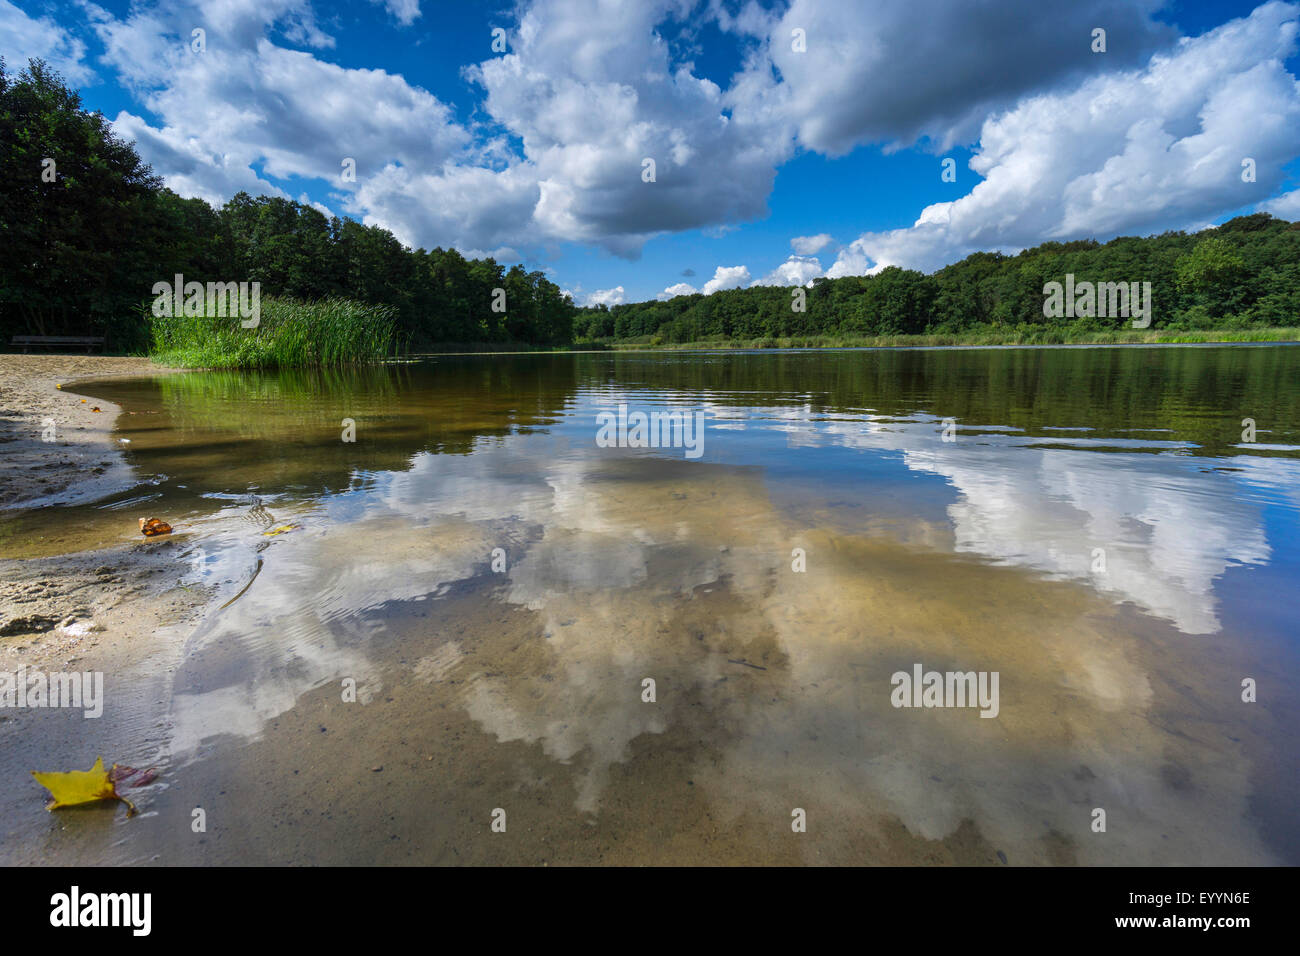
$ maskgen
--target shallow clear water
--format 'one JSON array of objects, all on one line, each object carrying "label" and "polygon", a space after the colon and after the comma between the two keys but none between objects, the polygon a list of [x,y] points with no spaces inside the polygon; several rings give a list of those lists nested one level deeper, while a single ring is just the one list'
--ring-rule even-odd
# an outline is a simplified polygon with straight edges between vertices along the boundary
[{"label": "shallow clear water", "polygon": [[[1296,595],[1300,567],[1300,348],[1274,346],[469,356],[343,373],[207,373],[76,387],[125,408],[117,427],[142,484],[107,502],[3,520],[0,553],[29,556],[133,540],[138,515],[169,520],[192,579],[218,591],[173,673],[115,676],[164,687],[166,718],[125,762],[159,762],[166,771],[141,817],[109,824],[84,815],[57,843],[71,858],[107,862],[965,862],[1122,864],[1299,862]],[[597,413],[619,407],[704,413],[702,450],[598,447]],[[971,707],[894,707],[892,674],[923,670],[998,672],[1000,701],[992,720]],[[128,718],[110,700],[99,735]],[[188,825],[195,806],[212,821],[201,838]],[[1242,702],[1243,679],[1258,681],[1258,702]],[[791,832],[794,809],[806,811],[807,833]],[[1243,418],[1255,421],[1255,442],[1243,442]],[[505,811],[506,833],[491,830],[495,810]]]}]

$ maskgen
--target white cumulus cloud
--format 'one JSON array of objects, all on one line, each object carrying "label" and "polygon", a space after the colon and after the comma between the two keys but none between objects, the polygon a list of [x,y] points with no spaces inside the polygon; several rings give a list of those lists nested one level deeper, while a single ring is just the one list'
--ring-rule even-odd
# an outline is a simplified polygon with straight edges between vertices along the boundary
[{"label": "white cumulus cloud", "polygon": [[804,256],[814,256],[833,241],[832,236],[826,233],[816,235],[795,237],[790,240],[791,245],[797,255]]},{"label": "white cumulus cloud", "polygon": [[668,287],[656,296],[657,300],[664,301],[679,296],[696,294],[698,291],[695,287],[687,283],[678,283]]},{"label": "white cumulus cloud", "polygon": [[1295,221],[1300,219],[1300,189],[1295,189],[1280,195],[1263,203],[1259,207],[1261,211],[1267,212],[1279,218]]},{"label": "white cumulus cloud", "polygon": [[720,266],[716,268],[714,276],[704,284],[702,291],[706,296],[721,290],[737,288],[747,285],[751,279],[750,272],[746,266],[726,267]]},{"label": "white cumulus cloud", "polygon": [[792,256],[767,275],[750,283],[754,286],[783,286],[806,285],[824,274],[823,268],[817,258],[805,256]]},{"label": "white cumulus cloud", "polygon": [[587,296],[586,306],[602,305],[611,306],[621,304],[625,301],[625,288],[621,285],[611,289],[597,290]]}]

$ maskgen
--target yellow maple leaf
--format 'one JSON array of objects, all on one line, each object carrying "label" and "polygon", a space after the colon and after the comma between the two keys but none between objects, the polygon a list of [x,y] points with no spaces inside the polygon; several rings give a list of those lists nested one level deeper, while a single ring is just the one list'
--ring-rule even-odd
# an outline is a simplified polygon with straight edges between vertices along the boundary
[{"label": "yellow maple leaf", "polygon": [[285,524],[261,533],[265,536],[274,536],[291,532],[300,528],[300,526],[295,524]]},{"label": "yellow maple leaf", "polygon": [[128,806],[128,815],[132,815],[137,811],[132,803],[117,793],[115,784],[104,767],[100,756],[89,771],[51,772],[31,772],[33,777],[50,792],[53,798],[45,809],[49,810],[110,799],[122,800]]}]

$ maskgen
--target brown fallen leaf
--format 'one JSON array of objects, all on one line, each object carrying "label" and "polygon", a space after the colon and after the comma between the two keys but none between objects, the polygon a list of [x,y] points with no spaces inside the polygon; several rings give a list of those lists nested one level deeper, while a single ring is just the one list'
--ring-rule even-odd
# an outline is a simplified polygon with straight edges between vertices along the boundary
[{"label": "brown fallen leaf", "polygon": [[168,534],[172,532],[172,527],[168,524],[156,518],[147,519],[139,518],[140,531],[147,537]]},{"label": "brown fallen leaf", "polygon": [[95,407],[92,407],[91,411],[96,413],[101,412],[101,409],[97,406],[93,406]]},{"label": "brown fallen leaf", "polygon": [[129,788],[136,788],[148,785],[158,777],[158,772],[156,768],[140,769],[127,766],[114,764],[108,773],[109,780],[116,785],[120,784]]},{"label": "brown fallen leaf", "polygon": [[105,771],[101,756],[88,771],[53,772],[31,772],[33,777],[50,792],[53,798],[46,808],[49,812],[59,808],[113,799],[126,803],[129,815],[135,815],[136,809],[131,802],[118,794],[110,771]]}]

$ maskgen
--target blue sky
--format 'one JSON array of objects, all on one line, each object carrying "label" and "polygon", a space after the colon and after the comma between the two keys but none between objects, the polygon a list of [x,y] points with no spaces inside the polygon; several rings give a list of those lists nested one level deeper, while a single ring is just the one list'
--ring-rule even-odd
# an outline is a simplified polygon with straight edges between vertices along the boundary
[{"label": "blue sky", "polygon": [[[1287,4],[1081,0],[1066,6],[1014,0],[975,5],[959,0],[794,0],[764,4],[726,0],[533,0],[435,5],[428,0],[223,0],[85,3],[0,0],[0,51],[12,68],[37,55],[59,67],[177,191],[219,203],[237,191],[281,194],[391,229],[409,245],[452,246],[545,270],[578,301],[635,301],[678,292],[866,273],[893,264],[930,270],[979,249],[1015,250],[1041,241],[1198,228],[1259,208],[1300,220],[1300,89],[1296,87],[1298,7]],[[339,180],[343,157],[357,159],[357,182]],[[956,159],[956,183],[940,178],[942,158]],[[1106,28],[1106,52],[1091,50],[1093,28]],[[1255,159],[1257,180],[1243,183],[1239,163]],[[642,181],[644,158],[656,160],[656,182]],[[492,29],[505,30],[506,51],[492,50]],[[195,27],[205,30],[202,51],[188,45]]]}]

